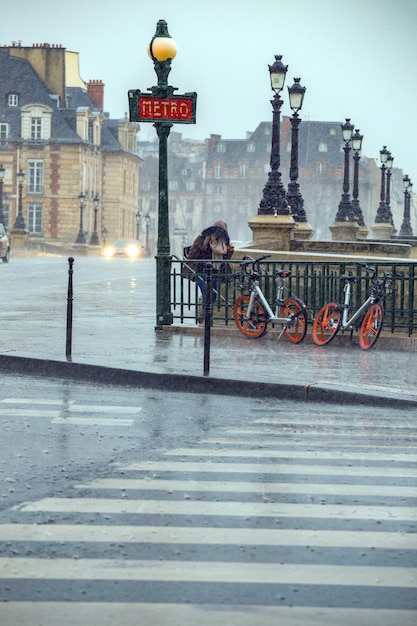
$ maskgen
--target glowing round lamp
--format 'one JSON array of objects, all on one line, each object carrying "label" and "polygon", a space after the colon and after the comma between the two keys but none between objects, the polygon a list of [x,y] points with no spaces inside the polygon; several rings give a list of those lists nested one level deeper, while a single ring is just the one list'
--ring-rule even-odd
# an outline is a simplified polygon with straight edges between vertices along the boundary
[{"label": "glowing round lamp", "polygon": [[175,42],[169,34],[167,24],[164,20],[160,20],[157,24],[156,32],[148,47],[148,54],[152,60],[161,62],[174,59],[177,52],[177,47]]}]

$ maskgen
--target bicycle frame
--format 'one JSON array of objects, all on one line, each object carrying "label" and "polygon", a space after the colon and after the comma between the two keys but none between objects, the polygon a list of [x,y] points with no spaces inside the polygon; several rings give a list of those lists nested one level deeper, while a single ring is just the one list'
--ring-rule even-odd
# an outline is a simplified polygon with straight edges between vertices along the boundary
[{"label": "bicycle frame", "polygon": [[345,295],[342,316],[341,323],[340,327],[342,331],[349,330],[362,315],[376,300],[374,296],[370,295],[367,299],[356,311],[348,320],[348,311],[350,302],[351,292],[351,281],[347,281],[344,289]]},{"label": "bicycle frame", "polygon": [[288,321],[288,317],[282,317],[278,316],[278,311],[282,306],[284,304],[283,295],[285,289],[282,277],[277,282],[277,295],[275,303],[275,313],[272,309],[260,287],[259,280],[255,279],[251,290],[249,304],[245,318],[249,320],[253,308],[253,304],[256,298],[261,302],[268,315],[268,321],[275,323],[284,323]]}]

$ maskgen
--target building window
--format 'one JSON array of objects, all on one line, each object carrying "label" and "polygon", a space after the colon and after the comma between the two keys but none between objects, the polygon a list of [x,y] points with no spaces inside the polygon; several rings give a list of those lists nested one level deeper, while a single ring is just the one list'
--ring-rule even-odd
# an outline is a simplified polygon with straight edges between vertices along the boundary
[{"label": "building window", "polygon": [[216,163],[215,165],[214,172],[214,177],[218,179],[219,178],[221,178],[222,174],[222,167],[220,163]]},{"label": "building window", "polygon": [[170,190],[174,191],[178,189],[178,181],[174,180],[175,181],[169,181],[169,190]]},{"label": "building window", "polygon": [[31,139],[38,140],[42,138],[42,119],[39,117],[32,117],[31,120]]},{"label": "building window", "polygon": [[195,181],[187,181],[186,184],[186,190],[189,191],[193,191],[195,188]]},{"label": "building window", "polygon": [[246,178],[247,168],[247,164],[245,163],[241,163],[240,166],[240,175],[242,178]]},{"label": "building window", "polygon": [[214,194],[217,195],[221,195],[222,193],[222,186],[221,184],[218,184],[214,185]]},{"label": "building window", "polygon": [[8,136],[8,124],[4,123],[1,123],[0,126],[0,141],[4,141],[7,140]]},{"label": "building window", "polygon": [[43,193],[44,175],[44,165],[43,161],[29,161],[28,164],[28,188],[27,186],[28,193],[36,193],[38,194]]},{"label": "building window", "polygon": [[13,93],[8,95],[8,105],[10,106],[17,107],[18,105],[19,99],[17,94]]},{"label": "building window", "polygon": [[42,204],[38,203],[28,203],[28,229],[30,234],[35,234],[39,235],[42,234],[43,227],[42,229],[43,208]]},{"label": "building window", "polygon": [[255,144],[253,142],[249,142],[251,143],[248,143],[247,147],[247,151],[250,152],[254,152],[255,150]]},{"label": "building window", "polygon": [[326,143],[324,142],[320,142],[318,148],[319,152],[327,152],[328,148]]},{"label": "building window", "polygon": [[194,211],[194,200],[190,199],[192,200],[187,200],[187,206],[186,211],[190,213]]},{"label": "building window", "polygon": [[218,143],[217,147],[217,151],[220,153],[224,153],[226,151],[226,147],[224,143]]}]

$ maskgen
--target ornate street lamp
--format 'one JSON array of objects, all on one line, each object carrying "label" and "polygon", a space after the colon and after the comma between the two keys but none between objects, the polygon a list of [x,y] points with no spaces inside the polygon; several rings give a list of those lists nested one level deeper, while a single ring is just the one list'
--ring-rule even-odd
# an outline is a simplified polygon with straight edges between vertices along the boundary
[{"label": "ornate street lamp", "polygon": [[363,135],[361,135],[359,129],[355,129],[355,133],[352,137],[352,148],[354,152],[354,165],[353,186],[351,207],[352,205],[353,218],[359,226],[364,227],[365,225],[363,214],[359,202],[359,165],[360,155],[362,147]]},{"label": "ornate street lamp", "polygon": [[275,62],[269,67],[271,87],[274,92],[274,97],[271,103],[273,107],[272,140],[270,163],[271,169],[268,175],[268,179],[263,190],[263,196],[258,209],[258,214],[289,215],[288,203],[284,187],[281,181],[281,174],[279,170],[280,162],[280,110],[283,102],[280,98],[280,93],[283,88],[288,67],[281,62],[282,55],[275,55]]},{"label": "ornate street lamp", "polygon": [[149,213],[146,213],[144,217],[145,223],[145,255],[146,257],[150,256],[149,241],[149,230],[150,218],[151,220]]},{"label": "ornate street lamp", "polygon": [[290,207],[292,217],[297,222],[307,222],[307,217],[304,208],[304,201],[300,192],[298,181],[298,127],[301,121],[297,112],[301,110],[306,89],[300,85],[300,78],[294,78],[294,83],[292,87],[288,87],[290,106],[293,112],[291,120],[292,133],[291,144],[290,177],[290,182],[288,186],[287,197],[287,201]]},{"label": "ornate street lamp", "polygon": [[79,195],[80,209],[80,219],[79,230],[75,243],[78,244],[86,244],[87,242],[86,234],[84,230],[84,210],[85,206],[84,202],[85,198],[85,195],[82,191]]},{"label": "ornate street lamp", "polygon": [[403,220],[400,231],[400,237],[413,237],[413,232],[410,220],[410,205],[411,197],[412,183],[408,175],[403,176],[404,198],[404,209]]},{"label": "ornate street lamp", "polygon": [[346,118],[345,123],[341,125],[342,132],[342,136],[344,143],[344,168],[343,191],[336,216],[335,221],[340,222],[346,221],[351,222],[355,221],[353,218],[353,212],[349,192],[349,155],[351,148],[351,142],[354,126],[350,122],[350,118]]},{"label": "ornate street lamp", "polygon": [[[173,324],[173,315],[170,307],[171,295],[170,272],[171,263],[169,225],[168,178],[168,155],[167,144],[172,122],[168,121],[159,121],[154,123],[159,140],[159,184],[158,207],[158,232],[156,262],[156,321],[157,327]],[[169,34],[166,20],[158,20],[155,34],[148,47],[148,53],[153,62],[158,81],[157,85],[151,88],[154,97],[169,98],[176,89],[168,84],[168,76],[171,70],[171,62],[175,58],[177,51],[176,43]]]},{"label": "ornate street lamp", "polygon": [[22,230],[26,230],[26,225],[24,220],[22,207],[23,187],[23,183],[25,175],[21,168],[17,175],[18,183],[18,213],[14,224],[13,229]]},{"label": "ornate street lamp", "polygon": [[381,182],[380,201],[379,205],[375,219],[375,223],[391,223],[391,218],[390,214],[387,209],[386,200],[385,179],[386,165],[389,153],[385,145],[380,151],[381,171]]},{"label": "ornate street lamp", "polygon": [[386,195],[385,200],[387,215],[389,215],[390,220],[389,220],[393,227],[394,227],[393,217],[390,206],[391,185],[392,167],[394,158],[389,151],[386,162]]},{"label": "ornate street lamp", "polygon": [[136,238],[139,242],[140,232],[140,224],[142,216],[142,214],[138,209],[138,211],[135,216],[136,218]]},{"label": "ornate street lamp", "polygon": [[94,225],[93,232],[90,239],[90,245],[100,245],[100,242],[97,229],[97,215],[98,211],[99,199],[98,193],[96,193],[94,199],[93,198],[94,221]]},{"label": "ornate street lamp", "polygon": [[1,163],[0,168],[0,223],[6,226],[5,221],[5,216],[3,210],[3,182],[5,174],[5,169]]}]

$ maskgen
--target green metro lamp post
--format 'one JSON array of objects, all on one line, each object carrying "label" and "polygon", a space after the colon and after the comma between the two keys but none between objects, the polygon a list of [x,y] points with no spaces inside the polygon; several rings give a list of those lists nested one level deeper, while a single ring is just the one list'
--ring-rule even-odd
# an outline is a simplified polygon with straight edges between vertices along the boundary
[{"label": "green metro lamp post", "polygon": [[171,62],[175,58],[177,50],[175,42],[169,34],[166,20],[159,20],[156,27],[156,32],[148,47],[148,54],[153,62],[158,81],[157,85],[150,88],[151,92],[145,93],[137,89],[128,91],[129,107],[129,118],[131,122],[153,122],[159,139],[159,178],[158,201],[158,229],[156,263],[156,329],[172,324],[170,271],[171,265],[169,226],[168,179],[168,137],[173,123],[195,123],[196,115],[196,102],[197,94],[193,92],[182,95],[173,95],[177,88],[168,85],[168,77],[171,70]]},{"label": "green metro lamp post", "polygon": [[404,198],[404,209],[403,220],[400,231],[400,237],[413,237],[413,232],[410,220],[410,203],[411,197],[412,183],[408,175],[403,176]]},{"label": "green metro lamp post", "polygon": [[302,107],[306,88],[300,85],[300,78],[294,78],[294,84],[288,88],[290,107],[293,112],[291,119],[292,134],[291,145],[290,170],[290,181],[287,192],[287,199],[288,203],[291,208],[291,214],[296,222],[306,222],[307,218],[304,206],[304,201],[300,191],[298,180],[298,128],[301,120],[298,114]]}]

